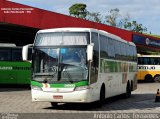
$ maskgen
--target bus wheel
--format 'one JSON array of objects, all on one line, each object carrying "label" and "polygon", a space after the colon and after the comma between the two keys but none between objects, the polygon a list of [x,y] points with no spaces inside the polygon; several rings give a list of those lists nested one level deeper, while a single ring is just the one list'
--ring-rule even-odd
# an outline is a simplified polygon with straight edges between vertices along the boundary
[{"label": "bus wheel", "polygon": [[102,105],[105,103],[105,87],[106,86],[102,85],[100,93],[100,102],[99,100],[101,106]]},{"label": "bus wheel", "polygon": [[51,106],[53,107],[57,107],[58,105],[59,104],[55,102],[51,102]]},{"label": "bus wheel", "polygon": [[160,75],[156,75],[154,78],[155,83],[156,82],[160,82]]},{"label": "bus wheel", "polygon": [[145,78],[145,82],[149,83],[153,82],[153,79],[151,75],[146,75]]},{"label": "bus wheel", "polygon": [[131,87],[129,82],[128,81],[126,88],[125,98],[130,98],[131,96]]}]

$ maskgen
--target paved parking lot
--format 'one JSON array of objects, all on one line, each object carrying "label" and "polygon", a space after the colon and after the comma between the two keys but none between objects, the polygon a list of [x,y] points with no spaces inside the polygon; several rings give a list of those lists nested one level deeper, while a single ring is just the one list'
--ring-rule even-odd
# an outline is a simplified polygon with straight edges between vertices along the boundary
[{"label": "paved parking lot", "polygon": [[158,83],[140,83],[138,84],[138,88],[136,91],[132,92],[132,97],[128,99],[125,99],[120,96],[116,97],[106,100],[106,104],[99,108],[94,106],[94,103],[89,105],[83,104],[62,104],[56,108],[52,107],[51,107],[50,103],[46,102],[32,102],[31,100],[31,96],[30,91],[29,89],[1,88],[0,91],[0,113],[71,113],[69,114],[77,113],[81,113],[85,114],[90,113],[136,113],[160,113],[160,103],[154,103],[156,91],[159,87],[160,89],[160,84]]}]

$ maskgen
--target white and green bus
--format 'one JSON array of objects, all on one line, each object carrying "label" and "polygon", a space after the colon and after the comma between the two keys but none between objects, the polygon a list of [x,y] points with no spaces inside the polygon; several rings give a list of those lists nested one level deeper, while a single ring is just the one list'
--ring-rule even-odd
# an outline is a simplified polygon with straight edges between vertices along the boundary
[{"label": "white and green bus", "polygon": [[[99,104],[103,104],[106,98],[118,95],[123,94],[127,97],[131,97],[131,92],[137,88],[137,82],[136,78],[137,72],[136,46],[132,43],[124,40],[119,37],[104,31],[88,28],[58,28],[52,29],[42,30],[38,31],[33,45],[32,58],[32,65],[33,71],[31,85],[32,101],[46,101],[51,102],[53,107],[59,103],[88,103],[96,101],[102,102]],[[23,59],[27,61],[27,50],[29,45],[23,46]]]}]

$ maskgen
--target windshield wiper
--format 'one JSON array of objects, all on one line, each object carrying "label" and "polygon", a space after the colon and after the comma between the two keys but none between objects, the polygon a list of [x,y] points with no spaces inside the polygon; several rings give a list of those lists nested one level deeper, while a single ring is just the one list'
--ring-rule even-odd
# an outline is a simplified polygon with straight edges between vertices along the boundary
[{"label": "windshield wiper", "polygon": [[54,74],[52,73],[34,73],[35,76],[52,76]]},{"label": "windshield wiper", "polygon": [[66,70],[64,71],[68,77],[69,80],[72,84],[73,82],[71,75],[68,71],[68,66],[67,65],[63,67],[66,67],[64,69]]},{"label": "windshield wiper", "polygon": [[[53,79],[57,73],[57,66],[52,66],[47,68],[41,69],[41,72],[39,73],[35,73],[35,75],[40,76],[46,75],[45,76],[47,75],[52,76],[53,76]],[[43,71],[51,69],[52,72],[53,70],[53,73],[48,71],[46,72]]]},{"label": "windshield wiper", "polygon": [[41,71],[43,71],[51,69],[53,71],[57,72],[57,66],[52,66],[50,67],[49,67],[41,69]]},{"label": "windshield wiper", "polygon": [[58,78],[58,81],[62,80],[61,79],[62,72],[64,72],[67,76],[69,80],[70,83],[73,83],[71,75],[68,71],[68,65],[71,65],[69,64],[59,64]]}]

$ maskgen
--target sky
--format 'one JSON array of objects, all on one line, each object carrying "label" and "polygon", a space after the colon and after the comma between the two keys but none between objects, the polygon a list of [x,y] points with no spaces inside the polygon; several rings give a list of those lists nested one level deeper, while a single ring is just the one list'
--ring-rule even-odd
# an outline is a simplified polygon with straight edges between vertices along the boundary
[{"label": "sky", "polygon": [[160,0],[8,0],[15,2],[31,6],[47,10],[63,14],[69,15],[69,7],[76,3],[83,3],[87,5],[87,10],[91,12],[98,12],[103,16],[107,15],[109,10],[112,9],[117,8],[119,9],[121,14],[124,15],[129,14],[131,18],[131,20],[135,20],[139,23],[140,23],[145,27],[146,27],[148,31],[147,30],[148,34],[150,31],[151,33],[156,35],[160,35]]}]

